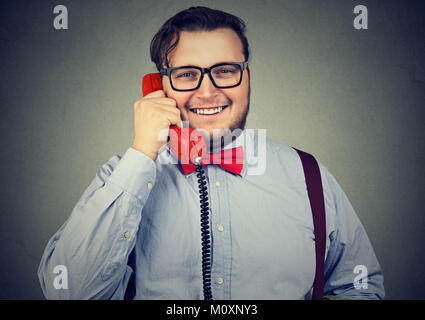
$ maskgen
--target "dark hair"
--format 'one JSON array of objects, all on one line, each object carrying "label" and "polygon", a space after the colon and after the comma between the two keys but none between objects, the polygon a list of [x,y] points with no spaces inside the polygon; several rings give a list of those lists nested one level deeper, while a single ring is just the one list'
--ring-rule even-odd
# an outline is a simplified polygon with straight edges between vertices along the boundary
[{"label": "dark hair", "polygon": [[[153,38],[150,45],[150,49],[151,59],[155,64],[158,71],[163,68],[164,65],[168,67],[168,54],[178,45],[179,37],[181,31],[212,31],[219,28],[230,28],[236,32],[242,43],[245,61],[248,61],[249,55],[249,47],[247,39],[245,35],[245,24],[243,20],[231,14],[222,11],[200,6],[196,6],[182,11],[178,13],[165,22]],[[174,44],[170,42],[175,38]]]}]

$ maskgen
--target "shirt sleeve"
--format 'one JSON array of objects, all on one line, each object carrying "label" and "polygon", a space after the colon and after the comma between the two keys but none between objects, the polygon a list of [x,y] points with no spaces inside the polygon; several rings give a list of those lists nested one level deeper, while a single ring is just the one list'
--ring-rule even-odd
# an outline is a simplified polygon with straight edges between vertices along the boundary
[{"label": "shirt sleeve", "polygon": [[148,157],[135,149],[129,148],[123,156],[114,156],[100,168],[89,186],[84,192],[67,220],[52,237],[47,244],[38,269],[38,275],[44,295],[49,299],[123,299],[128,282],[133,271],[131,267],[127,264],[128,258],[134,246],[143,208],[154,184],[156,176],[156,170],[155,163]]},{"label": "shirt sleeve", "polygon": [[383,283],[383,274],[369,239],[364,228],[356,214],[348,198],[336,180],[325,167],[321,164],[321,170],[325,179],[324,187],[325,197],[333,202],[332,207],[334,207],[332,227],[328,233],[329,248],[325,262],[325,277],[324,296],[336,297],[347,299],[383,299],[385,294]]}]

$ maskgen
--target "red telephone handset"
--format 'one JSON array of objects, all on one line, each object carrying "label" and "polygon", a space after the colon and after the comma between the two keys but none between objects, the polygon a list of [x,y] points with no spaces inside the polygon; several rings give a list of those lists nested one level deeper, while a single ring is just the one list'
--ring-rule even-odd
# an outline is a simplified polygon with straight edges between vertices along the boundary
[{"label": "red telephone handset", "polygon": [[[179,158],[182,163],[188,164],[189,162],[183,162],[188,160],[193,164],[198,166],[196,169],[197,173],[201,210],[201,233],[202,255],[202,271],[204,300],[212,300],[211,281],[211,249],[209,227],[209,215],[208,194],[206,186],[207,183],[203,168],[200,164],[203,154],[206,149],[206,145],[202,136],[197,132],[190,128],[180,128],[172,124],[169,131],[170,140],[169,141],[170,150]],[[143,97],[152,91],[162,90],[161,78],[159,73],[152,73],[144,76],[142,80]]]},{"label": "red telephone handset", "polygon": [[[206,149],[206,145],[202,136],[197,132],[191,128],[184,128],[182,129],[175,125],[171,125],[169,134],[170,138],[169,143],[170,150],[178,157],[181,162],[186,163],[190,162],[190,163],[198,165]],[[145,75],[142,80],[142,86],[143,96],[144,96],[154,91],[162,90],[161,78],[159,73],[151,73]]]}]

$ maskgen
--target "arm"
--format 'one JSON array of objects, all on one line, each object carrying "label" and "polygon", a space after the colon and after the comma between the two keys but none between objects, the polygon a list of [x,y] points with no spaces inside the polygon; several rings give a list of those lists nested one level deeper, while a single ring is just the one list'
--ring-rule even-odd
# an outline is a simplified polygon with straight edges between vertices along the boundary
[{"label": "arm", "polygon": [[[334,297],[349,299],[383,299],[385,292],[383,284],[383,274],[365,230],[346,195],[333,176],[325,169],[329,193],[327,197],[332,201],[335,208],[335,215],[332,229],[328,234],[330,242],[329,248],[325,263],[325,281],[324,296]],[[365,280],[360,280],[359,284],[364,283],[363,288],[356,288],[354,282],[356,278],[361,278],[361,276],[367,276],[367,289]],[[363,272],[367,269],[367,275]]]},{"label": "arm", "polygon": [[[46,247],[38,270],[38,274],[44,295],[49,299],[123,299],[130,276],[133,271],[131,267],[127,265],[128,258],[134,246],[143,208],[150,193],[149,183],[154,184],[156,172],[155,163],[148,157],[136,150],[129,148],[122,158],[115,155],[101,168],[74,208],[69,218],[49,241]],[[54,280],[58,275],[52,270],[59,265],[67,267],[68,283],[68,289],[55,289]]]}]

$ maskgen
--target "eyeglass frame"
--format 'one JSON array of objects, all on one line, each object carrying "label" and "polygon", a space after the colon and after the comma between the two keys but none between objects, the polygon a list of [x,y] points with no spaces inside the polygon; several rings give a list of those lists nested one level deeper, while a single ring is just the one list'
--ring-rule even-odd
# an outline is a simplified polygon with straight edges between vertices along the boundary
[{"label": "eyeglass frame", "polygon": [[[208,68],[203,68],[196,66],[190,66],[192,65],[187,66],[171,67],[160,70],[160,75],[162,76],[166,75],[169,79],[170,84],[173,90],[182,92],[193,91],[198,90],[203,80],[205,74],[209,74],[208,75],[215,88],[222,89],[233,88],[239,86],[241,83],[244,70],[248,68],[248,61],[244,62],[225,62],[216,64]],[[182,69],[185,68],[193,68],[201,71],[201,75],[198,84],[195,88],[191,89],[176,89],[173,84],[171,78],[171,72],[177,69]],[[239,65],[241,72],[240,78],[237,84],[229,86],[218,86],[215,82],[211,74],[211,69],[218,67],[224,65]]]}]

